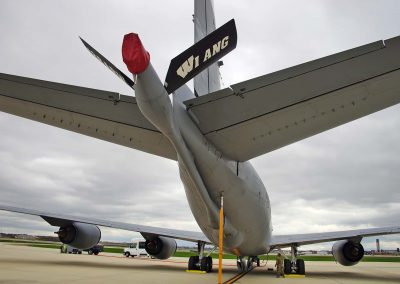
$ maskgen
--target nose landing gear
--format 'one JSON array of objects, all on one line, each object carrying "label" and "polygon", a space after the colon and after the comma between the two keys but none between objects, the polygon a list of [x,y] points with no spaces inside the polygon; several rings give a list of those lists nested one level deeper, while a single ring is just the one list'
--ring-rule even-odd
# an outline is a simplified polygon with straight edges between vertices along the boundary
[{"label": "nose landing gear", "polygon": [[241,273],[249,271],[254,267],[254,263],[255,264],[258,266],[260,266],[260,259],[257,257],[248,257],[248,259],[246,259],[243,257],[238,257],[237,260],[237,264],[238,272]]}]

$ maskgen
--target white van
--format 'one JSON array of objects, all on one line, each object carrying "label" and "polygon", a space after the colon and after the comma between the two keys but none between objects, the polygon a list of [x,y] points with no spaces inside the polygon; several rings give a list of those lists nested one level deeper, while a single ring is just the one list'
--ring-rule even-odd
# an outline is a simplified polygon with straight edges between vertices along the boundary
[{"label": "white van", "polygon": [[150,255],[146,252],[145,247],[145,240],[143,239],[135,239],[129,246],[128,248],[124,248],[124,252],[123,254],[127,257],[131,256],[132,257],[138,256],[143,256],[150,257]]}]

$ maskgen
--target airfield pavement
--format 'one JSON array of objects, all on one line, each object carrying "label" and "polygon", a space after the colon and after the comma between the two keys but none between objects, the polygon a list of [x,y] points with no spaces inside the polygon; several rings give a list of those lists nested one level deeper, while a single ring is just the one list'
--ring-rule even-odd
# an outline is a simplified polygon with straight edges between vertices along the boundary
[{"label": "airfield pavement", "polygon": [[[82,255],[66,254],[60,254],[59,250],[53,249],[29,247],[4,243],[0,243],[0,283],[136,283],[217,283],[217,273],[199,274],[185,272],[187,264],[187,258],[173,258],[166,261],[154,260],[146,258],[127,258],[119,254],[103,253],[99,256],[89,255],[84,251]],[[268,271],[266,267],[271,268],[275,265],[271,262],[266,266],[258,267],[234,283],[365,283],[400,283],[400,263],[361,263],[352,267],[344,267],[333,262],[306,262],[307,277],[303,278],[275,278],[275,271]],[[223,279],[227,280],[236,274],[235,260],[224,260],[224,272]],[[214,265],[215,272],[218,265]]]}]

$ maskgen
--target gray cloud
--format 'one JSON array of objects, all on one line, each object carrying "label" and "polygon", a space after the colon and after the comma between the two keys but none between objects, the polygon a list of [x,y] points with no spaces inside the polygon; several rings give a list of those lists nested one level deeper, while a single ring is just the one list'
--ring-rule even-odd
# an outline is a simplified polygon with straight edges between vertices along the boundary
[{"label": "gray cloud", "polygon": [[[0,166],[1,202],[11,204],[135,223],[193,230],[198,230],[186,201],[184,190],[180,182],[176,163],[144,153],[0,113]],[[326,231],[398,224],[400,209],[399,175],[400,131],[400,107],[396,106],[257,158],[253,162],[268,190],[272,204],[274,229],[276,234]],[[192,44],[192,1],[56,1],[6,1],[0,1],[0,72],[119,92],[128,95],[132,93],[113,74],[92,58],[79,41],[78,36],[84,37],[122,70],[126,70],[122,62],[120,52],[122,36],[129,32],[138,32],[151,55],[152,61],[160,76],[164,78],[171,58]],[[400,3],[396,1],[263,1],[216,1],[217,23],[220,25],[232,18],[236,19],[239,37],[238,48],[225,58],[222,74],[225,85],[231,84],[374,41],[399,35],[400,17]],[[49,233],[55,230],[38,218],[0,212],[0,229],[11,232]],[[105,229],[102,236],[106,239],[129,240],[134,234],[122,231]],[[400,246],[397,236],[383,238],[388,246]],[[369,246],[373,246],[373,240],[366,241]]]}]

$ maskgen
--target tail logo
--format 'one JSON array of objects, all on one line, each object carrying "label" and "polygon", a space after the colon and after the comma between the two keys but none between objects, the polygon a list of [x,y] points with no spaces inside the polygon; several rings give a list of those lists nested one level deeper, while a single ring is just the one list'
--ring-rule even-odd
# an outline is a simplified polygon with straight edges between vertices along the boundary
[{"label": "tail logo", "polygon": [[228,22],[199,41],[171,60],[171,62],[167,74],[164,85],[169,95],[170,94],[201,72],[213,64],[236,47],[237,41],[237,36],[235,23],[233,19]]},{"label": "tail logo", "polygon": [[[195,56],[193,55],[186,60],[184,62],[176,71],[177,75],[181,77],[181,78],[185,78],[191,71],[199,66],[200,55]],[[229,36],[225,36],[223,39],[214,44],[212,48],[207,48],[204,54],[201,58],[203,63],[213,57],[217,54],[222,50],[226,48],[229,44]]]}]

